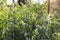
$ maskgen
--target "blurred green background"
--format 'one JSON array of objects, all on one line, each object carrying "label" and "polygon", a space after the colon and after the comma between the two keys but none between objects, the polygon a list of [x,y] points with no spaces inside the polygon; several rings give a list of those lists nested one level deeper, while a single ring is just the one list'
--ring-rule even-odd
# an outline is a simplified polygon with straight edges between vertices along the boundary
[{"label": "blurred green background", "polygon": [[46,3],[39,5],[41,4],[35,3],[37,4],[34,4],[30,2],[29,1],[28,6],[22,4],[22,6],[19,6],[18,3],[14,3],[14,5],[10,5],[10,7],[6,7],[9,5],[6,5],[5,0],[2,0],[1,4],[0,2],[0,40],[60,40],[60,7],[57,8],[57,11],[53,11],[52,13],[48,14],[47,6],[47,2],[44,2]]}]

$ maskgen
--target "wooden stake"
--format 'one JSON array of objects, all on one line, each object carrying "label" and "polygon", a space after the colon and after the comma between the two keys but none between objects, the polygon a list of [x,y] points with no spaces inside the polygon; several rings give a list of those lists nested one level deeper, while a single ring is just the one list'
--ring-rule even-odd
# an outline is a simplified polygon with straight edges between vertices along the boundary
[{"label": "wooden stake", "polygon": [[50,0],[48,0],[48,15],[50,11]]}]

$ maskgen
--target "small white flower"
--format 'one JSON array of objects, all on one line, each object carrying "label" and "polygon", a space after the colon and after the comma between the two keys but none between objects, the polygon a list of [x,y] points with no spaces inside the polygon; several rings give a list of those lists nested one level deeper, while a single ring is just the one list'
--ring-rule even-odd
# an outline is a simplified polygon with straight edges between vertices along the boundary
[{"label": "small white flower", "polygon": [[48,20],[50,21],[50,16],[48,16],[47,19]]}]

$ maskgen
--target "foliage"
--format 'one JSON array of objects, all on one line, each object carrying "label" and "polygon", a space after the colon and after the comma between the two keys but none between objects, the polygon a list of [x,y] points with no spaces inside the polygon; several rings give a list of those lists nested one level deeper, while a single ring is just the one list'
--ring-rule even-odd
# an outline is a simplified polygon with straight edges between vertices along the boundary
[{"label": "foliage", "polygon": [[47,12],[47,7],[46,3],[41,5],[39,4],[35,4],[29,3],[29,5],[27,6],[22,4],[22,6],[20,6],[16,3],[12,6],[11,7],[7,7],[7,5],[2,2],[1,4],[0,2],[0,40],[60,40],[59,37],[60,39],[59,35],[60,37],[60,23],[59,25],[60,21],[60,13],[59,15],[60,11],[60,8],[56,9],[58,10],[58,12],[54,12],[49,14]]}]

